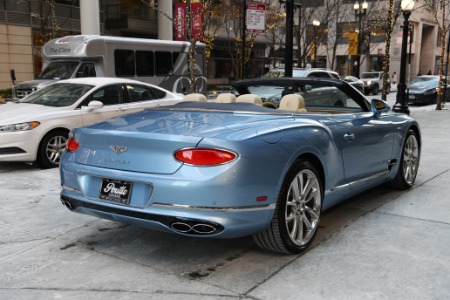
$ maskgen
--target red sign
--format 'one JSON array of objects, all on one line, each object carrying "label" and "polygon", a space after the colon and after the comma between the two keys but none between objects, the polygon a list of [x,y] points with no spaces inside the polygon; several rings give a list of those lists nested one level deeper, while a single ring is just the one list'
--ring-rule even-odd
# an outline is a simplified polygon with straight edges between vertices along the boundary
[{"label": "red sign", "polygon": [[203,17],[202,12],[202,3],[198,2],[196,3],[192,3],[191,6],[191,19],[192,37],[193,37],[200,41],[203,41],[202,22]]},{"label": "red sign", "polygon": [[266,6],[265,4],[249,3],[248,5],[247,3],[246,20],[246,31],[250,33],[264,33],[265,29],[265,10]]},{"label": "red sign", "polygon": [[[185,3],[177,3],[175,6],[175,14],[174,12],[175,20],[175,40],[180,41],[187,41],[187,25],[186,27],[187,19],[187,11]],[[200,41],[203,41],[202,20],[203,22],[202,9],[202,3],[198,2],[191,4],[191,29],[192,37]]]},{"label": "red sign", "polygon": [[175,7],[175,14],[174,12],[175,20],[175,40],[178,41],[186,41],[186,4],[184,3],[177,3]]}]

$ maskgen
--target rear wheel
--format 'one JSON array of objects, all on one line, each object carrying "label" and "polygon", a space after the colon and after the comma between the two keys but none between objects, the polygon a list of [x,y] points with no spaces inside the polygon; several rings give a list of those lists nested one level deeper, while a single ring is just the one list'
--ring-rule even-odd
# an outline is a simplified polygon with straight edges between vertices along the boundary
[{"label": "rear wheel", "polygon": [[294,253],[299,253],[307,249],[313,241],[319,226],[323,196],[321,180],[315,167],[306,160],[301,159],[296,161],[288,172],[285,178],[279,194],[275,211],[270,226],[263,232],[253,236],[256,243],[263,248],[272,251],[291,254]]},{"label": "rear wheel", "polygon": [[391,185],[396,188],[401,189],[406,189],[411,188],[415,180],[418,171],[420,150],[417,135],[413,130],[409,130],[407,137],[404,144],[401,156],[399,168],[395,178],[392,180]]},{"label": "rear wheel", "polygon": [[65,148],[66,143],[68,138],[68,133],[63,130],[57,130],[49,133],[43,138],[39,146],[37,162],[43,168],[49,168],[58,167],[61,155]]}]

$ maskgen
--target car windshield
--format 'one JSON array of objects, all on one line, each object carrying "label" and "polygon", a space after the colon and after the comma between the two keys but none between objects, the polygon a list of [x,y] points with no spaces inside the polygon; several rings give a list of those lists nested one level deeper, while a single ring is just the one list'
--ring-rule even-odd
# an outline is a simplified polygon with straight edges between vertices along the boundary
[{"label": "car windshield", "polygon": [[378,79],[379,77],[379,73],[364,73],[361,75],[361,79]]},{"label": "car windshield", "polygon": [[362,111],[361,106],[342,90],[337,87],[327,85],[320,82],[312,82],[306,85],[272,84],[249,85],[247,89],[249,93],[259,95],[263,102],[269,102],[278,107],[283,96],[289,94],[297,94],[302,96],[305,102],[305,107],[308,109],[319,108],[332,109],[337,107],[353,111]]},{"label": "car windshield", "polygon": [[55,83],[50,85],[36,91],[24,98],[20,100],[21,103],[38,104],[47,106],[58,107],[69,106],[73,104],[92,88],[95,86],[91,85],[78,84],[60,83]]},{"label": "car windshield", "polygon": [[420,77],[416,78],[410,82],[409,86],[419,86],[434,87],[438,86],[439,82],[439,78],[437,77]]},{"label": "car windshield", "polygon": [[74,72],[77,66],[78,66],[78,62],[52,62],[45,68],[37,78],[38,79],[66,79],[71,78],[71,76]]},{"label": "car windshield", "polygon": [[[263,76],[266,77],[270,77],[275,78],[284,77],[285,75],[285,71],[282,69],[275,69],[268,72]],[[294,68],[293,73],[293,77],[306,77],[307,75],[307,70],[295,70]]]}]

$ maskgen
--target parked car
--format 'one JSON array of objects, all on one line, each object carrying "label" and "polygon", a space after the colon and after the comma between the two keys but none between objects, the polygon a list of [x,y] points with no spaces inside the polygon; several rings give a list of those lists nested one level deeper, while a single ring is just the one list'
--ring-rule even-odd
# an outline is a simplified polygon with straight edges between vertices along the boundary
[{"label": "parked car", "polygon": [[[356,88],[362,92],[363,90],[363,83],[355,77],[349,76],[344,77],[346,78],[341,78],[338,73],[329,69],[321,68],[293,68],[293,77],[297,77],[320,78],[324,78],[341,79],[348,82]],[[275,68],[270,71],[266,73],[263,77],[276,78],[284,77],[285,68]]]},{"label": "parked car", "polygon": [[[363,81],[364,85],[364,94],[368,96],[371,92],[373,95],[377,95],[381,90],[383,86],[383,72],[379,71],[374,71],[370,72],[363,72],[361,75],[360,79]],[[387,93],[390,93],[391,88],[391,84],[389,79],[388,77],[387,84]]]},{"label": "parked car", "polygon": [[[439,76],[433,75],[423,75],[417,77],[409,83],[407,88],[408,94],[408,104],[432,104],[436,103],[438,95],[437,90],[439,86]],[[446,102],[450,100],[450,80],[448,80],[445,94]]]},{"label": "parked car", "polygon": [[[408,115],[392,112],[387,102],[375,99],[370,102],[349,84],[341,80],[302,78],[265,78],[238,82],[233,85],[240,94],[234,102],[181,102],[169,107],[162,107],[130,115],[117,117],[93,125],[72,130],[60,164],[61,198],[64,205],[72,211],[152,229],[193,237],[214,238],[231,238],[252,235],[256,243],[262,248],[281,253],[298,253],[304,251],[312,242],[319,227],[322,212],[342,201],[372,187],[385,183],[401,189],[408,189],[414,184],[420,160],[421,137],[418,123]],[[278,109],[264,107],[260,96],[249,92],[266,84],[286,92]],[[319,102],[321,96],[315,91],[335,89],[337,97],[345,96],[345,106],[334,106],[328,101]],[[316,101],[313,105],[308,105],[305,91],[311,92]]]},{"label": "parked car", "polygon": [[[340,79],[340,77],[338,73],[328,69],[320,68],[293,68],[293,72],[292,77],[306,77],[325,78],[329,78]],[[275,78],[284,77],[285,72],[285,68],[274,68],[266,73],[263,77],[268,77]]]},{"label": "parked car", "polygon": [[353,86],[361,92],[363,93],[364,91],[364,82],[360,79],[356,77],[352,76],[343,76],[341,79],[347,82],[351,85]]},{"label": "parked car", "polygon": [[62,80],[47,86],[17,101],[8,103],[0,107],[0,161],[36,161],[44,168],[54,167],[58,166],[61,153],[64,149],[68,134],[72,128],[90,124],[109,118],[140,111],[147,108],[163,105],[173,104],[181,100],[182,96],[170,92],[153,85],[132,80],[113,78],[103,78],[97,77]]}]

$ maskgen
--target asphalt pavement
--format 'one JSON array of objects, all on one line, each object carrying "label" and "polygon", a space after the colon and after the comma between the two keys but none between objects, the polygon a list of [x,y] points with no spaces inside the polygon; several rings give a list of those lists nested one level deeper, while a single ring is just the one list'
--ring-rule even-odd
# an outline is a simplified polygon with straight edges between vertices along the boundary
[{"label": "asphalt pavement", "polygon": [[[450,299],[450,111],[446,109],[437,112],[433,106],[411,107],[411,115],[420,122],[423,140],[421,161],[415,185],[409,191],[398,191],[382,186],[359,195],[324,213],[318,235],[312,247],[306,253],[299,255],[279,255],[266,252],[258,248],[250,238],[224,240],[187,238],[165,233],[155,232],[69,212],[59,201],[59,175],[57,169],[41,170],[24,163],[0,163],[0,300],[77,299],[268,299]],[[396,96],[392,92],[387,101],[392,104]]]}]

